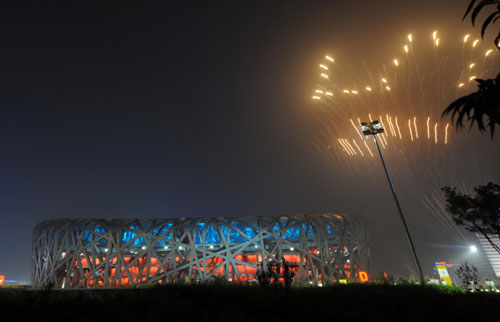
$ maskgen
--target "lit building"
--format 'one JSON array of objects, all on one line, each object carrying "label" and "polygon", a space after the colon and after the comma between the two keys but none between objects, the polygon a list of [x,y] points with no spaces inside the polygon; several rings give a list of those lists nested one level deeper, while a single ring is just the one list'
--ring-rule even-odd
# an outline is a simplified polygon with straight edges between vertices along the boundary
[{"label": "lit building", "polygon": [[[482,235],[476,233],[476,235],[479,240],[483,250],[494,272],[496,278],[500,278],[500,254],[496,251],[488,240]],[[497,236],[489,235],[489,239],[496,245],[500,246],[500,240]]]},{"label": "lit building", "polygon": [[143,219],[84,219],[80,220],[64,219],[43,221],[34,228],[32,254],[32,284],[35,288],[50,284],[57,288],[134,286],[143,283],[195,282],[216,279],[238,282],[249,282],[255,280],[258,270],[270,263],[284,260],[296,270],[295,281],[324,285],[337,279],[358,278],[358,271],[369,271],[369,236],[364,222],[358,218],[347,215],[324,214],[270,217]]}]

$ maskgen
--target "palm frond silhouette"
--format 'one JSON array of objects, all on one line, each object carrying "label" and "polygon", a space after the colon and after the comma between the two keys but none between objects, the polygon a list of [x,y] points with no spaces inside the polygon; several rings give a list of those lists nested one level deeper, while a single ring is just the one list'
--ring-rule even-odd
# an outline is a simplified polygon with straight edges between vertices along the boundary
[{"label": "palm frond silhouette", "polygon": [[[478,86],[477,92],[461,97],[450,104],[442,113],[442,118],[451,113],[451,122],[455,125],[457,130],[464,127],[464,123],[469,122],[469,130],[476,124],[478,129],[482,132],[488,129],[492,138],[493,137],[496,125],[500,126],[500,72],[495,79],[476,79]],[[497,6],[482,23],[481,34],[483,38],[488,27],[496,22],[500,17],[500,0],[472,0],[469,5],[464,15],[463,20],[470,14],[473,27],[479,14],[485,7],[493,6]],[[496,48],[500,50],[500,29],[494,41]]]}]

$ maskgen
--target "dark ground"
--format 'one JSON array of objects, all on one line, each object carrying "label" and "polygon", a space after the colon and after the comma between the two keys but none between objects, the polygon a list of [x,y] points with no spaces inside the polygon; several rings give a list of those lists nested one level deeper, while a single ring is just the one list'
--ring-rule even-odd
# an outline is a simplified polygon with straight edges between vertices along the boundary
[{"label": "dark ground", "polygon": [[489,293],[464,293],[458,290],[442,288],[409,286],[363,285],[344,285],[321,288],[263,289],[256,287],[199,285],[195,286],[171,286],[142,289],[98,290],[62,290],[42,291],[5,289],[0,291],[0,321],[217,321],[471,321],[500,321],[500,295]]}]

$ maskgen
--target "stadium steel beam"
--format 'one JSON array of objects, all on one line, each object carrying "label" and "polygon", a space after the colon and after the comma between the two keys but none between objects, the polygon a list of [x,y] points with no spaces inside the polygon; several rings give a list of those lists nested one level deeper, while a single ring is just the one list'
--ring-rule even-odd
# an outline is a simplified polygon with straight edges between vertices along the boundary
[{"label": "stadium steel beam", "polygon": [[284,259],[296,267],[296,281],[300,283],[323,284],[338,278],[356,278],[357,270],[369,270],[369,238],[364,221],[347,215],[323,214],[270,217],[146,219],[120,219],[50,220],[39,223],[33,231],[32,280],[34,288],[49,285],[59,288],[132,286],[143,284],[177,282],[190,283],[220,279],[237,282],[252,282],[260,268],[271,262],[278,262]]}]

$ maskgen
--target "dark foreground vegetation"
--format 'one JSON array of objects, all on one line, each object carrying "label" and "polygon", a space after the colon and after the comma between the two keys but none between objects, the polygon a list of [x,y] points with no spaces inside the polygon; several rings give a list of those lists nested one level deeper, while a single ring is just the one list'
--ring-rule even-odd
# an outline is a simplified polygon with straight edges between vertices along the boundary
[{"label": "dark foreground vegetation", "polygon": [[141,289],[67,290],[38,291],[30,290],[0,290],[0,321],[7,321],[263,321],[500,321],[500,295],[496,293],[466,293],[458,289],[438,287],[372,285],[343,285],[321,288],[267,288],[242,286],[208,285],[176,286],[176,285]]}]

